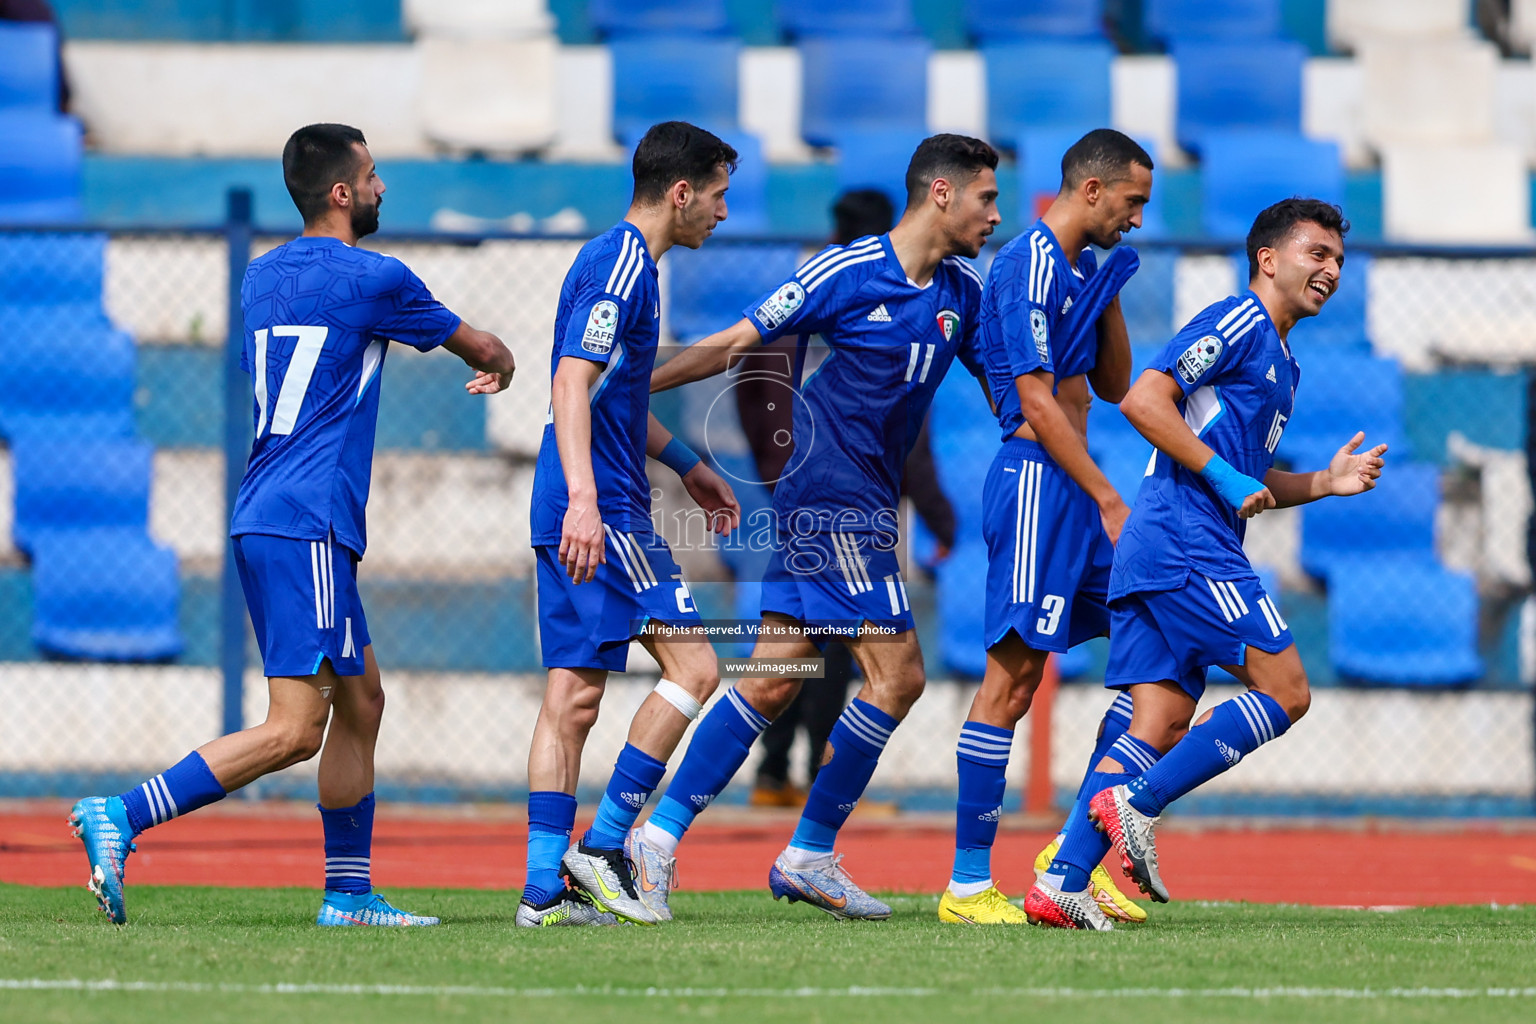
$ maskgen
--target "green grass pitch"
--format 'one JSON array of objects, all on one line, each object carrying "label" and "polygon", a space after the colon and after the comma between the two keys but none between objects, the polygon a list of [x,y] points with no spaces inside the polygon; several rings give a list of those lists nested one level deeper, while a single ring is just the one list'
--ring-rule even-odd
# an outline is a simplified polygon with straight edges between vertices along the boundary
[{"label": "green grass pitch", "polygon": [[984,929],[943,925],[935,919],[937,896],[894,897],[895,918],[885,923],[839,923],[807,907],[773,904],[764,892],[678,893],[673,904],[680,919],[669,926],[518,931],[511,927],[516,893],[391,890],[399,905],[444,917],[445,926],[423,930],[318,929],[312,925],[318,895],[311,890],[130,887],[130,926],[108,925],[83,888],[55,889],[0,885],[0,1018],[11,1024],[34,1021],[166,1022],[504,1020],[576,1021],[737,1020],[856,1022],[1015,1019],[1165,1021],[1529,1021],[1536,1018],[1536,908],[1473,907],[1377,912],[1287,906],[1178,904],[1154,910],[1154,923],[1101,936],[1026,928]]}]

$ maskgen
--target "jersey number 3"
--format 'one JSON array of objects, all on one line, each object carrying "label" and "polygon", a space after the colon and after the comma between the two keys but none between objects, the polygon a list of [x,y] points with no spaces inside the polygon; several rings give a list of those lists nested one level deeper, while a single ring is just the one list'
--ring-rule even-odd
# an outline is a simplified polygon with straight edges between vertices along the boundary
[{"label": "jersey number 3", "polygon": [[258,414],[256,437],[261,438],[268,424],[268,395],[267,362],[269,337],[293,337],[297,339],[270,415],[271,435],[286,435],[292,432],[330,328],[323,326],[275,326],[255,332],[254,388]]}]

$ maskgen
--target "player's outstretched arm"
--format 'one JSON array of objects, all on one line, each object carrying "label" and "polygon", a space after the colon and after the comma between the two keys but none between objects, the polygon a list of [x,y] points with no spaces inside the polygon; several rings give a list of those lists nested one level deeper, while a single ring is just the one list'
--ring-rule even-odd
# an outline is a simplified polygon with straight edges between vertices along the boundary
[{"label": "player's outstretched arm", "polygon": [[1097,504],[1105,531],[1112,543],[1117,543],[1130,509],[1088,453],[1083,440],[1059,405],[1053,391],[1053,375],[1042,369],[1014,378],[1024,417],[1040,442],[1056,462]]},{"label": "player's outstretched arm", "polygon": [[1102,400],[1117,404],[1123,400],[1130,387],[1133,366],[1128,334],[1120,304],[1118,293],[1103,310],[1096,324],[1097,345],[1095,367],[1086,374],[1096,396]]},{"label": "player's outstretched arm", "polygon": [[677,353],[664,364],[653,371],[650,389],[652,393],[667,390],[724,372],[730,365],[732,358],[759,345],[763,339],[751,321],[744,318],[731,327],[706,337]]},{"label": "player's outstretched arm", "polygon": [[496,335],[476,329],[462,321],[443,346],[477,372],[477,376],[465,385],[470,394],[494,394],[508,389],[515,371],[515,361],[509,349]]},{"label": "player's outstretched arm", "polygon": [[676,472],[690,495],[701,508],[708,513],[711,531],[726,537],[740,522],[740,506],[731,487],[695,453],[663,426],[654,414],[649,413],[646,452]]},{"label": "player's outstretched arm", "polygon": [[1249,518],[1275,506],[1275,497],[1263,483],[1238,472],[1222,459],[1191,430],[1177,407],[1184,394],[1173,377],[1163,371],[1147,369],[1136,381],[1120,404],[1122,413],[1151,444],[1190,471],[1201,474],[1225,501],[1237,510],[1240,517]]},{"label": "player's outstretched arm", "polygon": [[561,564],[574,583],[580,584],[594,578],[599,564],[606,563],[603,526],[597,503],[597,492],[591,458],[591,415],[588,392],[603,370],[602,364],[577,357],[565,356],[560,359],[553,379],[551,401],[557,445],[568,494],[568,507],[563,521],[558,556]]},{"label": "player's outstretched arm", "polygon": [[1385,464],[1383,457],[1389,449],[1386,444],[1377,445],[1364,452],[1357,451],[1365,440],[1365,433],[1359,432],[1336,452],[1326,469],[1308,473],[1289,473],[1273,469],[1266,475],[1265,483],[1274,495],[1279,508],[1303,504],[1329,496],[1347,496],[1362,493],[1374,488]]}]

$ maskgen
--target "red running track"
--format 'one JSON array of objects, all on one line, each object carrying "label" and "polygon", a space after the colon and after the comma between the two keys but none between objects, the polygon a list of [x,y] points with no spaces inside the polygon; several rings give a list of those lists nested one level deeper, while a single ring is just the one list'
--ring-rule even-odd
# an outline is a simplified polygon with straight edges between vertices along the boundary
[{"label": "red running track", "polygon": [[[1158,837],[1163,874],[1176,898],[1362,906],[1536,902],[1536,829],[1527,823],[1344,823],[1315,826],[1212,827],[1207,821],[1169,821]],[[319,818],[311,807],[224,804],[168,823],[140,837],[128,870],[129,883],[240,886],[307,886],[321,883],[322,848]],[[378,815],[373,855],[374,881],[381,887],[518,889],[522,885],[525,830],[520,807],[384,810]],[[724,808],[694,829],[680,850],[679,875],[684,890],[746,889],[766,884],[767,869],[793,829],[793,814]],[[932,819],[850,821],[838,846],[856,880],[869,889],[938,893],[945,883],[952,853],[952,832]],[[82,885],[87,872],[80,844],[69,836],[65,803],[37,802],[0,808],[0,881],[35,885]],[[1052,837],[1049,829],[1004,823],[994,855],[995,871],[1005,892],[1023,893],[1035,854]]]}]

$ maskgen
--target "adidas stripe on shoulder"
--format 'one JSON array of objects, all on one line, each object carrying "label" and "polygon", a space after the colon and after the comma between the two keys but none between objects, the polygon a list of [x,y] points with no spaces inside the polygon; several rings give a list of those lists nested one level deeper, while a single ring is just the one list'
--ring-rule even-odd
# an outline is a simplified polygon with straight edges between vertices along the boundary
[{"label": "adidas stripe on shoulder", "polygon": [[811,259],[796,272],[796,277],[808,293],[815,291],[819,286],[838,274],[856,265],[884,259],[885,253],[879,238],[872,236],[845,247],[837,246],[829,248]]},{"label": "adidas stripe on shoulder", "polygon": [[630,298],[636,281],[644,267],[645,260],[641,244],[632,233],[625,231],[619,251],[604,285],[604,292],[626,300]]}]

